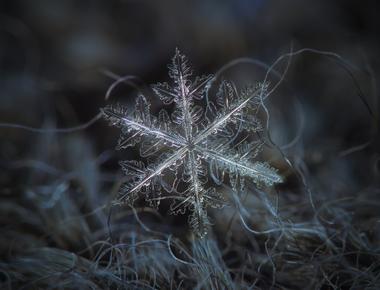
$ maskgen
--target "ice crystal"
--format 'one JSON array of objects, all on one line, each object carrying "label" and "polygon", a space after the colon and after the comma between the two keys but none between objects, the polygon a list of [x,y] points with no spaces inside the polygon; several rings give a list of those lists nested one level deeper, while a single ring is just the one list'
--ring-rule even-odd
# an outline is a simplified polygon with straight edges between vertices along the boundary
[{"label": "ice crystal", "polygon": [[[253,160],[261,150],[263,142],[248,138],[263,129],[257,117],[261,102],[266,93],[267,86],[261,83],[238,91],[233,83],[225,80],[221,82],[217,91],[215,104],[207,99],[205,107],[200,105],[213,77],[209,75],[191,79],[192,71],[185,56],[177,50],[168,68],[172,83],[159,83],[151,87],[164,104],[173,107],[171,114],[163,108],[157,116],[151,114],[149,101],[141,93],[137,98],[134,110],[129,110],[119,105],[112,105],[102,109],[104,115],[112,124],[120,127],[122,132],[117,148],[122,149],[139,144],[140,155],[146,162],[139,160],[119,162],[128,180],[121,187],[117,203],[126,202],[132,204],[141,193],[152,206],[158,206],[163,198],[172,198],[173,202],[170,207],[171,213],[178,214],[190,209],[189,224],[199,236],[204,236],[210,223],[207,213],[207,207],[220,208],[225,205],[225,200],[217,188],[228,177],[231,188],[235,190],[243,188],[247,178],[257,184],[270,186],[283,180],[274,168],[265,163]],[[161,196],[161,192],[167,193],[166,197]],[[210,186],[211,180],[216,186]]]}]

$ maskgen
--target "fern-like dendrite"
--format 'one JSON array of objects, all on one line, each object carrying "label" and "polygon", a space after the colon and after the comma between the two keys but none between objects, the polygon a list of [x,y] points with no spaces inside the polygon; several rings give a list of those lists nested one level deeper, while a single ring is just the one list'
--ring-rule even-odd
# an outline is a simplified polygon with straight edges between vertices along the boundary
[{"label": "fern-like dendrite", "polygon": [[[163,108],[157,116],[151,114],[149,101],[142,95],[138,96],[134,110],[128,110],[121,106],[107,106],[102,111],[105,117],[113,125],[119,126],[122,131],[117,148],[122,149],[138,145],[141,157],[146,161],[122,161],[120,164],[126,176],[127,180],[121,188],[117,203],[126,202],[132,204],[142,193],[152,206],[158,206],[163,198],[173,198],[170,210],[175,214],[190,210],[189,224],[199,236],[204,236],[210,223],[207,213],[207,207],[222,208],[226,201],[216,188],[228,178],[232,189],[243,188],[247,178],[257,184],[269,186],[282,181],[281,175],[266,163],[253,161],[261,149],[263,141],[248,141],[253,134],[263,130],[257,116],[261,101],[265,97],[267,85],[260,84],[238,91],[232,82],[222,81],[218,90],[215,103],[207,100],[205,106],[200,105],[213,76],[209,75],[200,77],[192,78],[192,71],[185,56],[177,49],[169,68],[170,83],[158,83],[151,88],[166,106],[174,104],[171,114]],[[165,197],[161,195],[162,191],[166,193]],[[215,187],[210,186],[211,182],[215,184]]]}]

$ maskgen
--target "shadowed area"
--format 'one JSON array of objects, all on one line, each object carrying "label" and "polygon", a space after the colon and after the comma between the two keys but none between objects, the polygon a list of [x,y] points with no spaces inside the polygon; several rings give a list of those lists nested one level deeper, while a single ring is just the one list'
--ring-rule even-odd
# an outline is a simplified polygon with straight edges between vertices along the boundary
[{"label": "shadowed area", "polygon": [[[378,81],[379,69],[379,34],[376,1],[274,1],[268,0],[208,1],[99,1],[17,0],[0,2],[0,289],[380,289],[380,195],[379,188],[380,162]],[[196,96],[191,118],[197,122],[185,126],[184,132],[168,123],[183,121],[165,83],[170,79],[167,65],[178,48],[188,58],[193,69],[192,77],[205,75],[203,97]],[[140,186],[134,204],[119,204],[120,190],[127,183],[130,187],[139,177],[135,171],[152,172],[150,153],[163,153],[171,141],[174,152],[187,141],[191,141],[184,151],[203,153],[202,161],[189,155],[183,164],[174,165],[159,179],[163,192],[158,199],[154,185],[143,195]],[[146,124],[146,113],[133,116],[134,124],[120,128],[110,127],[102,117],[101,108],[111,108],[118,117],[135,112],[146,112],[148,107],[156,127],[165,133],[162,144],[139,144],[137,139],[124,139],[129,127]],[[194,218],[190,207],[172,201],[178,192],[194,191],[194,185],[216,190],[207,192],[211,206],[203,209],[197,218],[204,219],[208,234],[202,238],[194,232]],[[238,107],[239,99],[258,84],[268,86],[249,113],[231,113],[232,123],[224,123],[224,117]],[[252,168],[274,179],[273,185],[253,181]],[[247,178],[244,182],[231,167],[243,164]],[[210,138],[202,142],[204,135],[223,134],[223,142]],[[180,174],[189,175],[188,182],[176,183]],[[185,172],[190,159],[194,169],[192,175]],[[258,160],[254,168],[249,158]],[[194,141],[185,134],[197,136]]]}]

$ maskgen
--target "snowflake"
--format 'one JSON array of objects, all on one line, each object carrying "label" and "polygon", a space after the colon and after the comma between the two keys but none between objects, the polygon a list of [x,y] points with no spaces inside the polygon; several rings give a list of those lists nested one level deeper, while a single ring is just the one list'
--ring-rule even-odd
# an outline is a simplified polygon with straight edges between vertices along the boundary
[{"label": "snowflake", "polygon": [[[216,187],[210,186],[211,181],[217,186],[223,184],[226,175],[234,192],[244,188],[246,178],[258,185],[270,186],[282,182],[281,176],[266,163],[252,161],[262,149],[263,141],[252,141],[252,137],[263,129],[257,117],[261,102],[267,91],[267,85],[263,84],[248,87],[239,92],[232,82],[222,81],[217,91],[215,104],[205,97],[213,79],[212,75],[197,77],[191,81],[192,72],[186,57],[177,50],[168,68],[172,84],[159,83],[151,87],[165,105],[171,105],[172,112],[162,109],[156,117],[150,111],[150,104],[142,94],[137,97],[135,108],[132,112],[119,105],[111,105],[101,110],[112,125],[120,126],[122,132],[117,148],[122,149],[139,144],[140,156],[145,159],[147,164],[140,160],[122,161],[120,164],[126,176],[126,181],[121,187],[117,203],[133,203],[141,193],[151,205],[157,207],[162,199],[169,198],[173,199],[170,209],[171,213],[178,214],[190,209],[189,224],[199,236],[204,236],[210,223],[207,213],[207,207],[220,208],[227,203]],[[205,109],[199,104],[206,99]],[[167,196],[161,196],[162,191],[166,192]]]}]

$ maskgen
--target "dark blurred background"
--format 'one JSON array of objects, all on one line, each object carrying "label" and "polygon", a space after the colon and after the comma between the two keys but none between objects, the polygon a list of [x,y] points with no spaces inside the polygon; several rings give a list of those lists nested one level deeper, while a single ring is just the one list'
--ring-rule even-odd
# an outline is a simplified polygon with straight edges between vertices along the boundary
[{"label": "dark blurred background", "polygon": [[[186,54],[195,68],[195,73],[213,73],[230,61],[240,57],[250,57],[269,64],[291,49],[310,48],[337,53],[349,63],[349,72],[335,60],[308,53],[294,57],[286,78],[286,85],[299,99],[307,116],[306,145],[309,149],[327,147],[334,143],[335,153],[368,142],[378,129],[370,129],[377,117],[378,104],[376,87],[378,82],[379,64],[379,23],[376,1],[269,1],[259,0],[219,1],[69,1],[47,0],[26,1],[16,0],[0,2],[0,122],[20,124],[33,127],[68,127],[84,123],[93,118],[106,103],[104,97],[107,89],[113,81],[112,75],[136,75],[147,84],[167,80],[167,65],[177,46]],[[29,156],[31,148],[35,147],[37,135],[23,130],[2,127],[0,131],[1,143],[0,157],[3,164]],[[273,98],[278,101],[273,110],[274,118],[277,122],[273,131],[282,132],[278,138],[286,143],[295,134],[291,124],[299,122],[290,118],[295,115],[291,100],[279,90]],[[98,154],[114,145],[118,129],[110,129],[102,122],[98,122],[86,130],[81,132]],[[135,97],[129,88],[119,94],[125,99]],[[378,155],[375,150],[368,152],[368,160],[377,160]],[[11,178],[2,171],[0,180],[9,182]],[[254,75],[247,77],[255,81],[261,80]],[[117,168],[115,161],[109,165]],[[276,119],[276,111],[281,116]]]},{"label": "dark blurred background", "polygon": [[[307,47],[336,52],[361,69],[371,69],[376,77],[379,60],[379,22],[376,1],[284,1],[245,0],[233,1],[69,1],[47,0],[25,1],[0,1],[0,43],[1,121],[18,122],[32,126],[40,126],[48,114],[55,113],[59,121],[66,125],[87,120],[93,116],[103,104],[104,93],[111,80],[100,71],[108,70],[120,75],[130,74],[140,76],[147,84],[167,78],[166,66],[176,47],[180,48],[189,58],[198,72],[211,73],[232,59],[244,56],[249,56],[270,64],[280,55],[288,51],[292,41],[295,49]],[[291,84],[299,90],[312,88],[306,97],[332,99],[319,87],[338,83],[330,75],[335,68],[331,64],[313,56],[295,60],[298,69],[288,77],[298,82]],[[326,77],[331,83],[317,82]]]},{"label": "dark blurred background", "polygon": [[[293,57],[283,83],[271,96],[268,102],[271,115],[270,128],[273,140],[304,175],[318,205],[348,198],[353,203],[335,203],[332,209],[322,213],[345,222],[343,228],[359,228],[368,241],[378,245],[380,239],[378,194],[380,169],[379,114],[378,90],[380,67],[380,26],[378,1],[330,0],[308,1],[234,0],[156,1],[150,0],[88,1],[66,0],[2,0],[0,6],[0,269],[19,279],[18,272],[28,273],[20,281],[27,282],[31,263],[13,263],[13,257],[29,247],[45,246],[77,252],[92,243],[108,238],[107,213],[98,210],[108,202],[117,190],[122,175],[118,165],[119,160],[137,158],[135,149],[119,152],[114,150],[120,130],[108,126],[104,120],[99,120],[84,129],[66,133],[52,132],[56,128],[67,128],[83,124],[94,118],[107,103],[119,101],[129,104],[137,94],[130,86],[120,86],[108,100],[104,100],[107,90],[117,76],[131,75],[139,77],[137,86],[167,80],[167,66],[177,46],[188,57],[194,68],[195,75],[213,73],[232,60],[243,57],[256,59],[256,65],[242,62],[233,67],[235,79],[252,82],[262,81],[266,66],[288,51],[308,48],[336,53],[339,57],[307,52]],[[281,201],[295,207],[287,212],[290,219],[305,223],[311,211],[305,188],[281,156],[269,160],[287,179],[280,189]],[[167,223],[153,219],[167,233],[188,232],[186,219],[168,218]],[[219,214],[214,228],[218,240],[224,242],[228,215]],[[129,223],[119,217],[121,235],[133,234]],[[155,111],[161,106],[148,87],[146,91]],[[287,58],[276,67],[279,74],[283,74]],[[254,214],[258,202],[246,203]],[[243,231],[239,221],[239,235],[229,238],[238,240]],[[69,221],[72,216],[81,217],[81,222]],[[299,289],[314,275],[312,270]],[[33,132],[32,128],[40,128],[46,132]],[[0,282],[9,281],[4,273]],[[237,264],[248,260],[244,256]],[[27,269],[19,270],[21,264]],[[93,259],[90,253],[85,258]],[[30,278],[39,279],[39,274]]]}]

